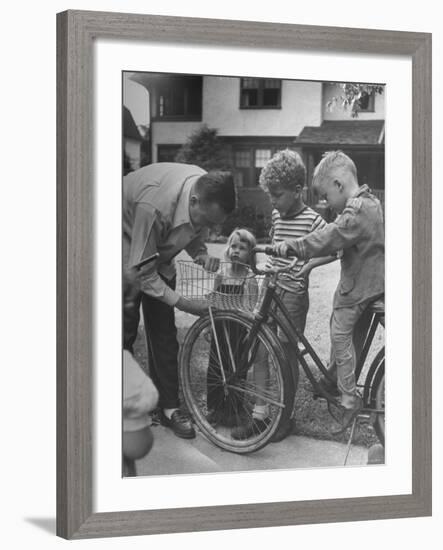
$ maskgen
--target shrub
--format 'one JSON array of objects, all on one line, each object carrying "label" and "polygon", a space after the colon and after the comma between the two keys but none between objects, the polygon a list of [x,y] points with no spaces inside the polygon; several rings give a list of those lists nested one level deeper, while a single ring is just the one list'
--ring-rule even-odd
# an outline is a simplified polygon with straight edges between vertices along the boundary
[{"label": "shrub", "polygon": [[194,164],[208,171],[213,170],[232,170],[232,164],[230,150],[218,136],[216,129],[210,128],[206,125],[204,125],[192,133],[176,155],[175,161],[188,164]]},{"label": "shrub", "polygon": [[270,221],[263,212],[250,205],[244,205],[237,208],[226,220],[222,227],[222,234],[226,236],[230,235],[235,228],[239,227],[246,228],[254,234],[258,240],[265,240],[269,237]]}]

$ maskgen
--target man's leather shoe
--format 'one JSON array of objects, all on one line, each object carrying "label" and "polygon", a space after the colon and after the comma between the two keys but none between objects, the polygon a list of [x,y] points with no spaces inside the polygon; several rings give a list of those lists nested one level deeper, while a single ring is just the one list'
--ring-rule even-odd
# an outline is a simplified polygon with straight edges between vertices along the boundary
[{"label": "man's leather shoe", "polygon": [[160,417],[160,421],[162,425],[168,427],[173,431],[176,436],[187,439],[191,439],[197,437],[191,420],[190,415],[177,408],[172,414],[169,420],[161,410]]}]

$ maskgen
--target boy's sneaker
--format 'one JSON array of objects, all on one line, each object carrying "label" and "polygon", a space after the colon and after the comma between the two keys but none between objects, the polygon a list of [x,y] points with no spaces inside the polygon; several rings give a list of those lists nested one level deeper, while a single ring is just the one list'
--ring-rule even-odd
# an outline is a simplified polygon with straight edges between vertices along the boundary
[{"label": "boy's sneaker", "polygon": [[322,376],[318,381],[318,385],[319,385],[321,389],[333,397],[337,397],[336,398],[340,396],[340,392],[337,385],[337,381],[333,382],[329,379],[324,376]]},{"label": "boy's sneaker", "polygon": [[356,399],[353,408],[343,408],[343,412],[341,420],[342,426],[344,430],[351,425],[354,420],[363,408],[363,401],[360,396],[356,396]]},{"label": "boy's sneaker", "polygon": [[206,416],[206,420],[211,426],[215,427],[219,425],[226,427],[236,427],[243,421],[244,423],[245,419],[241,415],[237,414],[238,415],[231,414],[221,411],[214,410],[210,410]]},{"label": "boy's sneaker", "polygon": [[272,436],[270,442],[275,443],[280,442],[290,435],[295,434],[295,419],[291,418],[279,426],[276,432]]},{"label": "boy's sneaker", "polygon": [[270,423],[269,419],[265,419],[265,420],[250,418],[246,424],[236,427],[231,430],[231,437],[236,440],[245,440],[258,435],[266,430]]}]

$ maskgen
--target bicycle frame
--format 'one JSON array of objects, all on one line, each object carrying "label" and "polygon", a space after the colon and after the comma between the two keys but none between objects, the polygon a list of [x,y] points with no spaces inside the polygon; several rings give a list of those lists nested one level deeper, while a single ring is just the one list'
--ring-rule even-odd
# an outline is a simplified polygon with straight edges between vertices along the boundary
[{"label": "bicycle frame", "polygon": [[[338,400],[320,387],[304,356],[309,355],[324,376],[333,382],[329,372],[306,337],[292,322],[288,311],[277,292],[278,273],[274,273],[270,278],[260,307],[254,315],[255,322],[246,342],[245,350],[249,350],[261,325],[267,322],[269,318],[282,330],[313,388],[315,392],[336,405]],[[364,365],[378,326],[381,322],[381,313],[373,313],[368,330],[365,335],[363,346],[356,365],[356,379],[358,380]],[[248,357],[241,355],[240,372],[246,372],[254,360],[256,351]],[[299,349],[301,343],[304,349]]]},{"label": "bicycle frame", "polygon": [[[269,316],[275,324],[281,328],[298,360],[307,376],[314,388],[319,389],[318,385],[304,356],[308,354],[325,377],[329,377],[327,369],[303,333],[292,323],[289,313],[283,303],[277,292],[277,277],[273,276],[269,282],[260,307],[255,315],[256,323],[256,330],[258,330],[262,323],[266,323]],[[303,349],[300,349],[299,343],[303,344]],[[250,337],[254,337],[253,331],[251,331]],[[328,396],[332,399],[332,396]]]}]

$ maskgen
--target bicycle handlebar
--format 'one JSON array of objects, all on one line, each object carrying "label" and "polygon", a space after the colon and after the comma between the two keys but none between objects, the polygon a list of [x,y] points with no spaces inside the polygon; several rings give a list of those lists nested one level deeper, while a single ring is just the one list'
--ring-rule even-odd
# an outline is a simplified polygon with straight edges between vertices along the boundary
[{"label": "bicycle handlebar", "polygon": [[[262,246],[258,245],[253,250],[254,254],[262,253],[268,255],[268,256],[279,257],[279,256],[275,251],[273,246],[267,245]],[[290,250],[289,249],[287,258],[293,257],[294,259],[296,256],[294,252],[295,251]]]},{"label": "bicycle handlebar", "polygon": [[256,254],[262,253],[265,254],[269,256],[275,256],[274,250],[272,246],[266,245],[264,246],[257,246],[253,249],[253,253]]},{"label": "bicycle handlebar", "polygon": [[[290,253],[293,251],[289,251],[288,258],[293,258],[293,261],[286,266],[272,268],[267,270],[257,270],[256,266],[252,266],[252,269],[256,275],[277,274],[291,271],[293,268],[297,259],[294,253]],[[266,245],[264,246],[257,246],[253,249],[253,253],[256,255],[260,253],[266,254],[268,256],[278,257],[274,250],[273,246]]]}]

